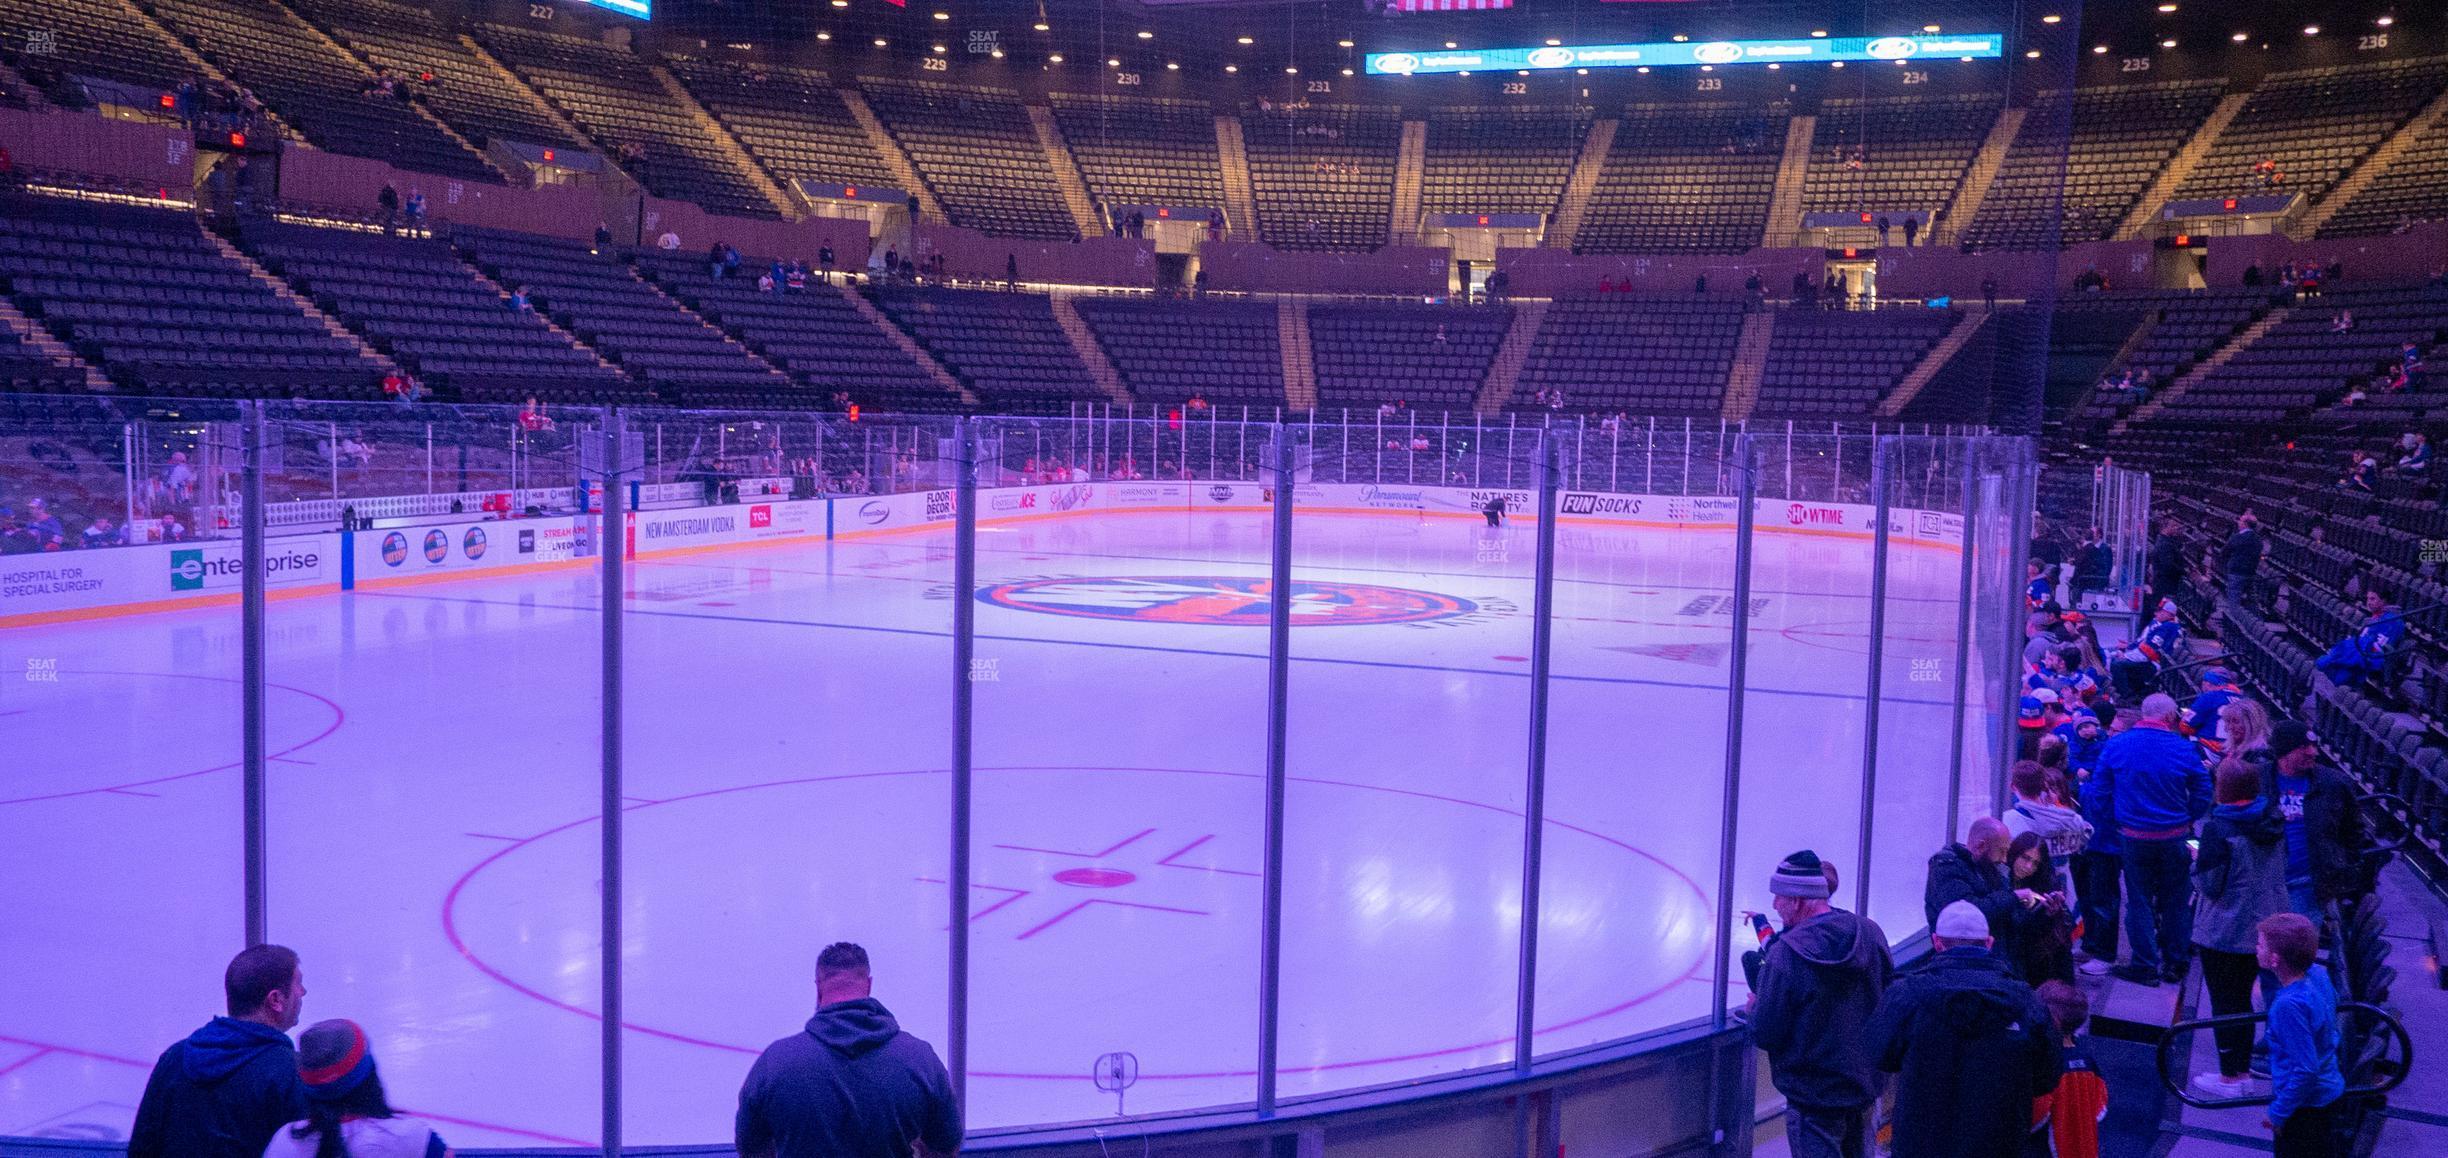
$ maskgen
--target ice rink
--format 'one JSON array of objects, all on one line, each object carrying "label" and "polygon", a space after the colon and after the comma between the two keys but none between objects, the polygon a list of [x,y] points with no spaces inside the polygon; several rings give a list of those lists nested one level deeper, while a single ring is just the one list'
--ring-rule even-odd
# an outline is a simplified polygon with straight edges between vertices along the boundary
[{"label": "ice rink", "polygon": [[[1086,1076],[1098,1054],[1128,1050],[1141,1060],[1132,1113],[1246,1102],[1254,1096],[1267,689],[1264,513],[1113,512],[988,526],[980,530],[970,1100],[974,1128],[1100,1118],[1117,1108]],[[395,1103],[437,1117],[458,1146],[588,1142],[597,1134],[600,622],[596,573],[579,569],[276,600],[270,607],[270,936],[303,954],[307,1020],[346,1015],[368,1027]],[[943,531],[642,559],[626,604],[626,1142],[727,1141],[736,1089],[756,1051],[809,1016],[815,953],[834,939],[868,946],[882,1002],[939,1047],[945,1023],[952,561]],[[1509,1062],[1512,1046],[1535,528],[1466,518],[1318,513],[1297,518],[1281,1074],[1285,1098]],[[153,1057],[219,1009],[219,969],[240,943],[239,616],[229,607],[0,631],[0,962],[0,1134],[113,1137],[125,1131]],[[1712,972],[1735,563],[1731,532],[1560,525],[1537,1045],[1541,1053],[1613,1040],[1706,1016]],[[1808,846],[1858,879],[1871,545],[1861,536],[1762,534],[1756,540],[1734,908],[1766,909],[1769,866]],[[1960,554],[1899,540],[1891,558],[1870,910],[1897,939],[1918,930],[1922,863],[1946,837]]]}]

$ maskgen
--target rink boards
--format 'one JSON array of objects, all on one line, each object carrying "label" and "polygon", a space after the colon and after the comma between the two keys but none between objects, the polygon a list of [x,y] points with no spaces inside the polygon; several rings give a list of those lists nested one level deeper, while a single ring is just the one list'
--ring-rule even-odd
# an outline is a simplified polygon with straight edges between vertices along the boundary
[{"label": "rink boards", "polygon": [[[357,531],[275,536],[266,540],[268,596],[287,598],[531,569],[590,565],[598,516],[583,513],[503,520],[451,517]],[[238,599],[243,575],[241,542],[233,538],[0,558],[0,628],[208,606]],[[938,489],[897,494],[681,507],[628,513],[625,545],[636,558],[782,542],[908,533],[948,527],[956,517],[954,490]],[[1271,485],[1245,481],[1110,481],[980,489],[977,515],[981,524],[1111,513],[1269,510],[1276,499]],[[1478,519],[1489,502],[1503,498],[1510,518],[1535,521],[1538,495],[1531,490],[1389,484],[1302,483],[1292,493],[1295,514],[1390,515]],[[1630,494],[1569,490],[1558,494],[1558,522],[1654,529],[1733,529],[1741,502],[1733,497]],[[1875,529],[1876,509],[1871,505],[1755,499],[1754,529],[1770,533],[1869,538]],[[1964,525],[1959,513],[1893,508],[1890,542],[1959,551]]]}]

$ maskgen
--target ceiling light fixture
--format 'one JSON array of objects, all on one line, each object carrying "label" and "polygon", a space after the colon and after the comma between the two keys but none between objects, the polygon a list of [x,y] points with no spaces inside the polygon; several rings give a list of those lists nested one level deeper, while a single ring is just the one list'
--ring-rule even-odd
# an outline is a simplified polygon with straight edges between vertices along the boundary
[{"label": "ceiling light fixture", "polygon": [[1935,34],[1942,30],[1940,25],[1933,23],[1922,26],[1922,32]]},{"label": "ceiling light fixture", "polygon": [[1113,68],[1119,68],[1121,63],[1118,58],[1108,58],[1107,63],[1108,67]]},{"label": "ceiling light fixture", "polygon": [[1168,71],[1179,71],[1180,67],[1179,62],[1169,62],[1165,65]]},{"label": "ceiling light fixture", "polygon": [[2165,49],[2173,49],[2177,47],[2178,41],[2172,37],[2161,41],[2159,46]]},{"label": "ceiling light fixture", "polygon": [[821,31],[816,35],[816,39],[820,41],[830,41],[833,35],[828,31]]},{"label": "ceiling light fixture", "polygon": [[2245,32],[2237,32],[2231,35],[2231,41],[2238,43],[2242,43],[2249,40],[2249,33]]},{"label": "ceiling light fixture", "polygon": [[2092,50],[2095,55],[2106,55],[2110,50],[2109,46],[2104,45],[2096,45]]},{"label": "ceiling light fixture", "polygon": [[1137,38],[1143,40],[1151,40],[1155,34],[1150,30],[1140,30],[1137,34]]},{"label": "ceiling light fixture", "polygon": [[1237,38],[1238,45],[1248,46],[1254,44],[1254,38],[1247,36],[1241,36]]},{"label": "ceiling light fixture", "polygon": [[1811,38],[1826,38],[1829,34],[1827,30],[1823,29],[1815,29],[1810,32]]},{"label": "ceiling light fixture", "polygon": [[1676,34],[1671,38],[1674,42],[1679,43],[1688,42],[1690,36],[1683,34]]},{"label": "ceiling light fixture", "polygon": [[2394,17],[2390,14],[2385,14],[2375,19],[2374,25],[2385,28],[2394,25]]},{"label": "ceiling light fixture", "polygon": [[2178,5],[2174,3],[2162,3],[2157,6],[2157,11],[2162,14],[2171,14],[2178,11]]},{"label": "ceiling light fixture", "polygon": [[1350,77],[1354,75],[1354,71],[1351,67],[1346,67],[1341,70],[1341,74],[1346,77]]},{"label": "ceiling light fixture", "polygon": [[1356,45],[1352,39],[1342,39],[1337,42],[1339,48],[1346,49],[1351,49]]},{"label": "ceiling light fixture", "polygon": [[2321,31],[2320,26],[2316,25],[2307,25],[2303,30],[2303,34],[2307,36],[2317,36]]},{"label": "ceiling light fixture", "polygon": [[1048,61],[1052,64],[1059,64],[1064,63],[1065,58],[1062,54],[1058,53],[1049,54]]},{"label": "ceiling light fixture", "polygon": [[1238,73],[1238,68],[1237,64],[1229,64],[1225,66],[1225,71],[1228,73]]},{"label": "ceiling light fixture", "polygon": [[2027,59],[2037,59],[2041,56],[2041,52],[2037,49],[2029,50],[2024,54]]},{"label": "ceiling light fixture", "polygon": [[1545,42],[1547,46],[1560,46],[1562,42],[1559,38],[1547,38]]},{"label": "ceiling light fixture", "polygon": [[943,54],[948,51],[947,46],[940,44],[931,45],[931,51],[936,54]]},{"label": "ceiling light fixture", "polygon": [[1449,50],[1453,50],[1458,48],[1458,42],[1449,40],[1444,43],[1444,47]]},{"label": "ceiling light fixture", "polygon": [[2043,24],[2054,25],[2059,23],[2063,20],[2061,15],[2053,13],[2042,16],[2042,20]]},{"label": "ceiling light fixture", "polygon": [[945,21],[949,21],[951,17],[949,13],[939,11],[932,14],[933,19],[940,22]]},{"label": "ceiling light fixture", "polygon": [[1287,75],[1297,75],[1299,71],[1296,66],[1286,66],[1285,70],[1284,70]]},{"label": "ceiling light fixture", "polygon": [[873,47],[883,48],[888,46],[888,42],[885,38],[879,37],[872,41]]},{"label": "ceiling light fixture", "polygon": [[1041,33],[1048,32],[1050,28],[1049,24],[1043,20],[1039,20],[1033,24],[1033,30]]}]

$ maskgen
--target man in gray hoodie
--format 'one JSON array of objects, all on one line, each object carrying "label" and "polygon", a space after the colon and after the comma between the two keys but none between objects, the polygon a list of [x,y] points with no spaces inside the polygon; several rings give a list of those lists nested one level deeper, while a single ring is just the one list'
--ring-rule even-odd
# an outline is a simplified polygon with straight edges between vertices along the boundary
[{"label": "man in gray hoodie", "polygon": [[946,1069],[927,1042],[902,1031],[889,1011],[872,997],[868,956],[859,945],[840,941],[823,950],[817,962],[818,1009],[803,1031],[770,1044],[752,1067],[742,1089],[735,1124],[735,1145],[742,1158],[905,1158],[955,1154],[962,1142],[963,1124]]},{"label": "man in gray hoodie", "polygon": [[1806,849],[1784,859],[1771,876],[1770,891],[1784,931],[1767,947],[1748,1014],[1757,1046],[1768,1054],[1774,1086],[1787,1098],[1786,1133],[1793,1158],[1870,1158],[1875,1152],[1871,1144],[1872,1112],[1882,1081],[1865,1031],[1894,972],[1884,933],[1866,917],[1830,908],[1828,878],[1816,854]]}]

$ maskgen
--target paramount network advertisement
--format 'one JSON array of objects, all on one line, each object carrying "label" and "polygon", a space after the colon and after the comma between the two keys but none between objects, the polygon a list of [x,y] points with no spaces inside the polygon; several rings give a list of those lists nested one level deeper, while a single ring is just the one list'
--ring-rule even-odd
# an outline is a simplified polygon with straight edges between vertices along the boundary
[{"label": "paramount network advertisement", "polygon": [[1369,75],[1418,75],[1486,70],[1548,70],[1570,68],[1639,67],[1899,60],[1922,58],[1996,58],[2004,55],[2002,34],[1902,36],[1874,38],[1823,38],[1539,47],[1533,48],[1371,53],[1364,60]]}]

